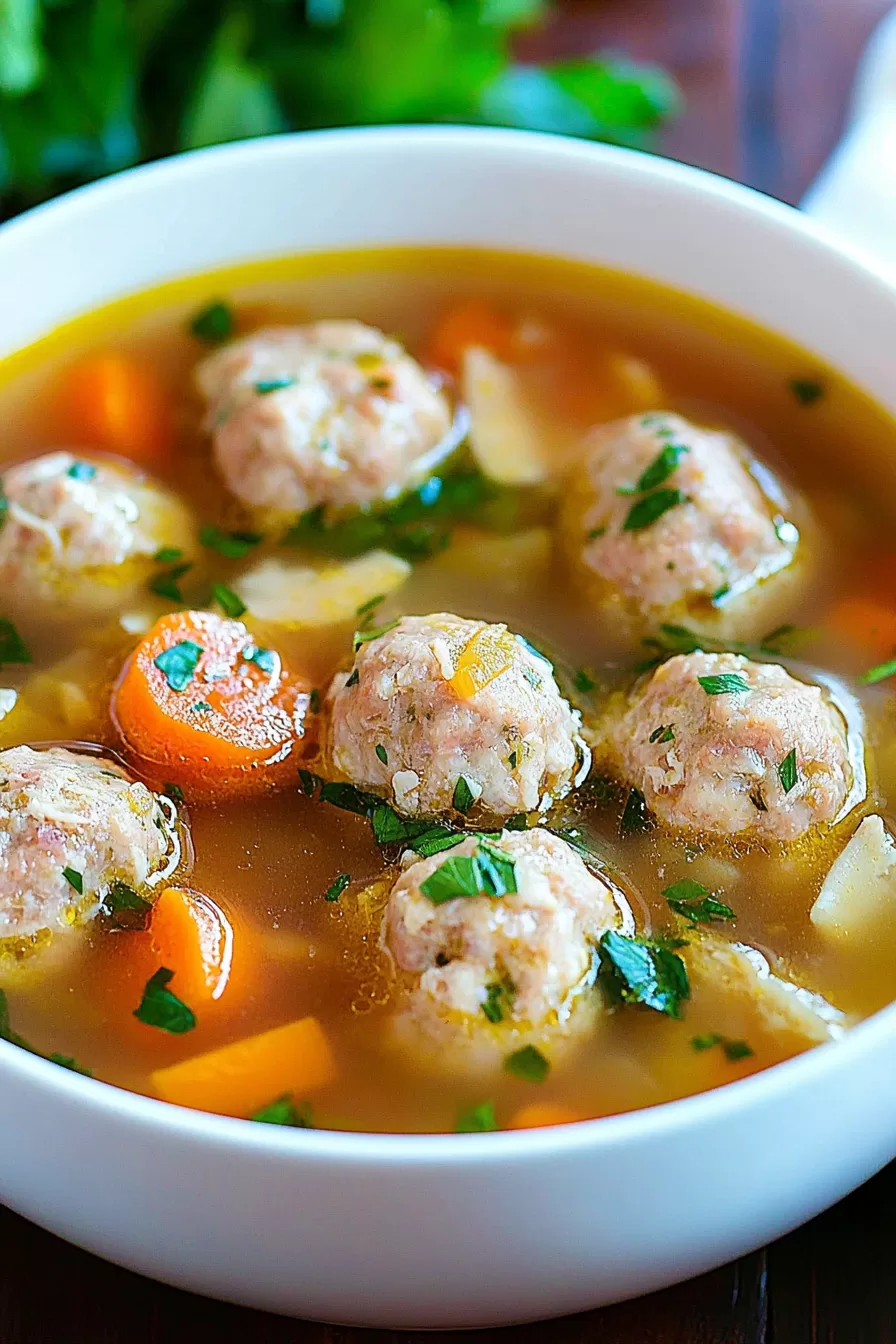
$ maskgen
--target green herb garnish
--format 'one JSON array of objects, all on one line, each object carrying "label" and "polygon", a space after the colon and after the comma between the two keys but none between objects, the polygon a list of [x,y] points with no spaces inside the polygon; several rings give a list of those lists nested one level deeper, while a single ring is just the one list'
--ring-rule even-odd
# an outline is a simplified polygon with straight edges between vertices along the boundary
[{"label": "green herb garnish", "polygon": [[682,456],[690,451],[686,446],[667,443],[649,466],[644,470],[635,487],[636,492],[640,494],[646,494],[662,484],[677,468]]},{"label": "green herb garnish", "polygon": [[307,797],[313,798],[322,782],[321,778],[306,769],[303,768],[299,770],[299,777],[303,791]]},{"label": "green herb garnish", "polygon": [[462,775],[457,779],[454,790],[452,802],[455,809],[465,816],[474,804],[476,796],[467,778]]},{"label": "green herb garnish", "polygon": [[622,530],[626,532],[642,530],[650,526],[672,508],[688,502],[688,496],[678,489],[662,488],[637,500],[632,506],[627,515]]},{"label": "green herb garnish", "polygon": [[581,693],[587,694],[593,691],[596,687],[597,683],[591,674],[585,668],[581,668],[576,671],[574,679],[575,689]]},{"label": "green herb garnish", "polygon": [[603,537],[607,531],[607,526],[600,526],[590,529],[586,535],[586,540],[591,541]]},{"label": "green herb garnish", "polygon": [[700,883],[691,879],[684,879],[666,888],[662,893],[671,909],[688,920],[692,928],[701,923],[705,923],[735,919],[737,915],[729,906],[711,895],[708,889]]},{"label": "green herb garnish", "polygon": [[146,983],[140,1005],[132,1014],[142,1023],[176,1035],[184,1034],[195,1028],[197,1020],[192,1010],[167,987],[174,976],[174,972],[161,966]]},{"label": "green herb garnish", "polygon": [[497,1131],[499,1127],[497,1123],[494,1106],[491,1102],[486,1101],[470,1108],[462,1113],[457,1120],[455,1128],[455,1133],[476,1133]]},{"label": "green herb garnish", "polygon": [[421,857],[429,857],[435,854],[451,848],[463,841],[465,834],[439,825],[429,827],[420,835],[409,840],[409,848]]},{"label": "green herb garnish", "polygon": [[170,782],[163,785],[163,792],[171,799],[178,803],[184,802],[184,794],[182,788],[175,783]]},{"label": "green herb garnish", "polygon": [[351,882],[351,875],[346,873],[341,873],[333,882],[327,890],[324,896],[324,900],[328,902],[336,902],[345,891]]},{"label": "green herb garnish", "polygon": [[0,664],[31,664],[32,656],[13,623],[5,617],[0,617]]},{"label": "green herb garnish", "polygon": [[378,606],[385,600],[385,594],[379,594],[369,599],[360,605],[356,610],[356,617],[361,618],[369,615]]},{"label": "green herb garnish", "polygon": [[515,863],[510,858],[481,839],[477,851],[472,855],[458,856],[445,860],[421,885],[421,891],[432,903],[438,905],[454,899],[484,896],[499,898],[517,891]]},{"label": "green herb garnish", "polygon": [[722,674],[699,677],[697,679],[700,685],[707,695],[712,696],[727,694],[744,694],[750,692],[750,686],[741,674],[731,673]]},{"label": "green herb garnish", "polygon": [[271,675],[275,672],[277,664],[277,655],[271,650],[247,644],[242,652],[243,660],[254,664],[267,674]]},{"label": "green herb garnish", "polygon": [[149,591],[168,600],[179,603],[183,601],[183,595],[180,587],[179,580],[194,567],[191,562],[187,561],[179,564],[165,572],[154,576],[148,582]]},{"label": "green herb garnish", "polygon": [[172,546],[163,546],[158,549],[153,558],[156,562],[168,564],[179,560],[183,557],[184,553],[181,548]]},{"label": "green herb garnish", "polygon": [[541,1083],[546,1079],[550,1071],[550,1063],[536,1047],[528,1044],[507,1057],[504,1062],[504,1067],[506,1071],[525,1081],[536,1083]]},{"label": "green herb garnish", "polygon": [[353,639],[353,651],[357,652],[362,645],[379,638],[393,629],[399,624],[398,617],[383,626],[366,630],[359,630],[355,632]]},{"label": "green herb garnish", "polygon": [[123,882],[114,881],[103,899],[100,908],[102,914],[110,920],[114,928],[123,929],[144,928],[152,911],[152,904]]},{"label": "green herb garnish", "polygon": [[789,387],[792,393],[801,406],[811,406],[823,398],[825,391],[823,383],[815,379],[799,378],[790,379]]},{"label": "green herb garnish", "polygon": [[488,1021],[497,1025],[505,1019],[505,1009],[509,1010],[515,994],[515,988],[509,981],[494,982],[486,986],[486,997],[482,1004],[482,1010]]},{"label": "green herb garnish", "polygon": [[704,1051],[721,1045],[727,1060],[734,1062],[750,1057],[755,1053],[745,1040],[727,1038],[717,1033],[708,1033],[692,1037],[691,1042],[692,1048],[696,1051]]},{"label": "green herb garnish", "polygon": [[350,688],[358,684],[359,680],[359,669],[355,666],[344,684],[344,689]]},{"label": "green herb garnish", "polygon": [[97,473],[97,468],[91,464],[83,461],[75,461],[69,468],[66,474],[71,478],[78,481],[88,481],[93,479]]},{"label": "green herb garnish", "polygon": [[652,822],[651,816],[643,793],[635,788],[630,788],[620,823],[620,831],[623,836],[645,832],[650,829]]},{"label": "green herb garnish", "polygon": [[292,376],[282,376],[258,381],[254,385],[254,390],[257,395],[267,395],[290,387],[296,385],[297,379]]},{"label": "green herb garnish", "polygon": [[83,895],[83,875],[79,872],[70,867],[64,867],[62,871],[65,879],[78,895]]},{"label": "green herb garnish", "polygon": [[226,616],[232,619],[238,619],[246,612],[247,607],[238,594],[226,585],[216,582],[212,587],[212,595]]},{"label": "green herb garnish", "polygon": [[182,692],[189,686],[204,651],[203,647],[192,641],[187,640],[178,642],[155,657],[153,661],[155,665],[164,675],[170,688],[177,692]]},{"label": "green herb garnish", "polygon": [[232,307],[224,300],[215,300],[198,312],[190,321],[189,328],[193,336],[205,343],[212,345],[224,342],[232,335],[235,328],[235,319]]},{"label": "green herb garnish", "polygon": [[894,659],[876,666],[863,674],[859,679],[862,684],[868,685],[872,685],[896,675],[896,659]]},{"label": "green herb garnish", "polygon": [[796,785],[798,781],[798,770],[796,749],[792,748],[778,765],[777,772],[783,790],[785,794],[789,793]]},{"label": "green herb garnish", "polygon": [[321,698],[320,691],[316,688],[312,688],[309,694],[309,702],[308,707],[311,714],[319,714],[321,705]]},{"label": "green herb garnish", "polygon": [[207,524],[200,529],[199,538],[202,545],[229,559],[240,559],[245,557],[252,548],[260,544],[264,539],[262,534],[243,530],[224,532],[216,526]]},{"label": "green herb garnish", "polygon": [[375,753],[377,757],[383,765],[388,765],[388,754],[386,748],[378,742],[375,747]]},{"label": "green herb garnish", "polygon": [[691,995],[685,962],[676,953],[656,940],[633,938],[608,930],[600,940],[600,965],[599,979],[610,1004],[639,1004],[674,1018],[681,1018],[683,1004]]},{"label": "green herb garnish", "polygon": [[664,743],[674,740],[675,735],[674,730],[672,725],[661,725],[651,732],[649,739],[649,744]]},{"label": "green herb garnish", "polygon": [[285,1094],[253,1114],[250,1119],[256,1123],[305,1129],[314,1129],[311,1107],[307,1102],[297,1106],[291,1093]]}]

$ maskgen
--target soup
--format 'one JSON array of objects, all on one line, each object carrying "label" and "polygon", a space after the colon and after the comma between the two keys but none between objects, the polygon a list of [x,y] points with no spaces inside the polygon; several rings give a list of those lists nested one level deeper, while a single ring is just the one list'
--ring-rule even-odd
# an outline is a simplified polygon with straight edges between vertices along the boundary
[{"label": "soup", "polygon": [[896,553],[895,425],[834,372],[765,332],[646,281],[541,259],[430,249],[279,260],[174,283],[79,319],[4,363],[0,396],[4,419],[0,732],[0,1032],[60,1064],[174,1103],[275,1123],[373,1131],[465,1131],[562,1123],[645,1107],[731,1082],[842,1034],[889,1001],[896,960],[896,850],[890,838]]}]

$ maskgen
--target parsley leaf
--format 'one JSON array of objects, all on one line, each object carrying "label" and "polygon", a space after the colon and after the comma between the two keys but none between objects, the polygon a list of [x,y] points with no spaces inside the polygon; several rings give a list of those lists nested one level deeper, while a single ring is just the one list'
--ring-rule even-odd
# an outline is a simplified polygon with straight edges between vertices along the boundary
[{"label": "parsley leaf", "polygon": [[255,646],[254,644],[247,644],[242,652],[242,660],[256,664],[266,674],[271,675],[275,672],[277,664],[277,655],[271,650]]},{"label": "parsley leaf", "polygon": [[620,831],[623,836],[644,832],[650,829],[652,825],[652,820],[643,792],[633,787],[629,791],[620,823]]},{"label": "parsley leaf", "polygon": [[428,827],[421,835],[409,840],[409,848],[420,857],[429,857],[435,854],[451,848],[460,843],[465,837],[463,832],[455,831],[443,826],[436,825]]},{"label": "parsley leaf", "polygon": [[575,689],[581,693],[587,694],[593,691],[596,687],[597,683],[591,674],[585,668],[581,668],[576,671],[574,679]]},{"label": "parsley leaf", "polygon": [[311,1107],[307,1102],[297,1106],[291,1093],[285,1094],[253,1114],[250,1118],[253,1122],[265,1124],[306,1129],[314,1128]]},{"label": "parsley leaf", "polygon": [[145,928],[153,905],[122,881],[115,881],[111,885],[100,906],[101,912],[111,921],[114,928],[126,929]]},{"label": "parsley leaf", "polygon": [[247,610],[246,604],[242,600],[239,595],[226,585],[216,582],[212,587],[212,596],[227,617],[233,619],[239,619]]},{"label": "parsley leaf", "polygon": [[96,467],[89,463],[82,461],[75,461],[69,468],[66,474],[71,478],[78,481],[88,481],[93,479],[97,473]]},{"label": "parsley leaf", "polygon": [[650,735],[648,740],[650,744],[665,743],[674,740],[675,736],[673,726],[671,725],[659,725]]},{"label": "parsley leaf", "polygon": [[173,546],[163,546],[158,549],[152,558],[159,563],[172,563],[182,559],[184,553],[181,548]]},{"label": "parsley leaf", "polygon": [[222,300],[215,300],[194,315],[189,324],[189,330],[195,338],[209,345],[218,344],[225,341],[233,334],[235,327],[235,319],[233,310],[229,304]]},{"label": "parsley leaf", "polygon": [[622,530],[626,532],[642,530],[650,526],[671,509],[688,501],[688,497],[678,489],[662,488],[637,500],[630,509],[624,522]]},{"label": "parsley leaf", "polygon": [[872,685],[896,675],[896,659],[894,659],[874,667],[862,675],[859,679],[862,684],[868,685]]},{"label": "parsley leaf", "polygon": [[515,992],[515,987],[508,981],[489,983],[486,987],[486,997],[482,1004],[482,1011],[490,1023],[497,1024],[503,1021],[505,1016],[505,1010],[510,1008]]},{"label": "parsley leaf", "polygon": [[200,529],[199,539],[203,546],[216,552],[228,559],[240,559],[245,557],[252,548],[260,544],[264,539],[262,534],[243,530],[224,532],[216,526],[207,524]]},{"label": "parsley leaf", "polygon": [[681,1018],[683,1004],[691,995],[685,962],[674,952],[653,940],[629,937],[609,930],[600,939],[600,981],[610,1004],[639,1004],[674,1018]]},{"label": "parsley leaf", "polygon": [[267,395],[292,386],[296,385],[297,379],[292,376],[282,376],[258,381],[254,385],[254,390],[257,395]]},{"label": "parsley leaf", "polygon": [[182,789],[178,784],[169,782],[163,785],[163,792],[175,802],[180,803],[184,802],[184,794]]},{"label": "parsley leaf", "polygon": [[164,650],[154,658],[153,662],[164,675],[170,688],[177,692],[182,692],[190,685],[201,657],[204,651],[203,647],[188,640],[179,642]]},{"label": "parsley leaf", "polygon": [[654,460],[644,471],[638,481],[635,488],[637,493],[644,494],[653,490],[660,485],[676,470],[682,456],[690,451],[686,446],[667,443]]},{"label": "parsley leaf", "polygon": [[385,594],[378,594],[361,604],[356,610],[356,617],[362,618],[371,614],[373,610],[385,600]]},{"label": "parsley leaf", "polygon": [[699,924],[735,919],[736,915],[732,908],[712,896],[706,887],[692,879],[684,879],[666,888],[662,893],[671,909],[688,920],[693,929]]},{"label": "parsley leaf", "polygon": [[132,1014],[140,1021],[146,1025],[158,1028],[172,1034],[183,1034],[195,1028],[197,1020],[192,1010],[167,987],[174,976],[174,972],[162,966],[146,983],[140,1005]]},{"label": "parsley leaf", "polygon": [[168,600],[179,603],[183,601],[183,595],[179,583],[180,579],[193,568],[193,563],[186,561],[175,566],[169,570],[154,576],[148,582],[149,591]]},{"label": "parsley leaf", "polygon": [[507,1057],[504,1062],[504,1067],[506,1071],[525,1081],[536,1083],[541,1083],[546,1079],[550,1071],[550,1063],[536,1047],[528,1044]]},{"label": "parsley leaf", "polygon": [[32,662],[32,657],[27,647],[19,635],[14,625],[8,618],[0,617],[0,665],[9,663],[14,664],[28,664]]},{"label": "parsley leaf", "polygon": [[792,748],[778,765],[777,772],[783,790],[786,795],[797,785],[799,774],[798,770],[796,749]]},{"label": "parsley leaf", "polygon": [[467,778],[461,775],[457,780],[454,788],[452,802],[455,809],[463,815],[467,814],[475,801],[476,796]]},{"label": "parsley leaf", "polygon": [[750,686],[740,674],[732,673],[724,673],[722,674],[698,677],[698,682],[707,695],[712,696],[727,694],[744,694],[750,692]]},{"label": "parsley leaf", "polygon": [[388,765],[388,754],[385,747],[381,743],[377,743],[375,747],[375,754],[382,764]]},{"label": "parsley leaf", "polygon": [[425,820],[405,818],[401,816],[385,802],[379,801],[370,815],[374,838],[378,844],[383,845],[413,839],[431,829],[431,823]]},{"label": "parsley leaf", "polygon": [[337,902],[350,884],[352,879],[349,873],[341,873],[333,882],[327,890],[324,896],[324,900],[328,902]]},{"label": "parsley leaf", "polygon": [[380,627],[356,631],[353,638],[353,651],[357,652],[360,647],[364,644],[379,638],[394,628],[400,623],[397,618]]},{"label": "parsley leaf", "polygon": [[735,1062],[750,1057],[755,1053],[745,1040],[727,1038],[717,1033],[708,1033],[692,1037],[691,1042],[692,1048],[696,1051],[704,1051],[721,1045],[728,1061]]},{"label": "parsley leaf", "polygon": [[421,885],[421,892],[434,904],[439,905],[456,898],[486,896],[497,898],[517,891],[515,866],[513,861],[481,839],[476,854],[448,858]]},{"label": "parsley leaf", "polygon": [[792,378],[789,384],[790,390],[801,406],[811,406],[823,398],[825,391],[823,383],[816,379],[802,378]]},{"label": "parsley leaf", "polygon": [[497,1131],[499,1127],[497,1122],[493,1103],[486,1101],[470,1108],[459,1115],[455,1127],[455,1133],[476,1133]]},{"label": "parsley leaf", "polygon": [[79,872],[70,867],[64,867],[62,871],[64,877],[71,887],[76,891],[78,895],[83,895],[83,875]]}]

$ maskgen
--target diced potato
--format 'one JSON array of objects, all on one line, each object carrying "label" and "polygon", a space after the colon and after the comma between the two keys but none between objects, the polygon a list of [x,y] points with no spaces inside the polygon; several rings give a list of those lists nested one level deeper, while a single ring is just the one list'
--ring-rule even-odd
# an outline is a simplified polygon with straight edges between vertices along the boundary
[{"label": "diced potato", "polygon": [[528,405],[521,378],[514,369],[500,361],[486,349],[473,346],[464,351],[462,374],[462,391],[471,415],[470,443],[479,465],[488,477],[503,484],[521,486],[542,483],[550,476],[549,455],[532,408]]},{"label": "diced potato", "polygon": [[830,869],[810,913],[810,918],[817,929],[830,939],[843,943],[858,939],[870,940],[880,928],[881,924],[896,917],[896,843],[877,814],[864,819]]},{"label": "diced potato", "polygon": [[433,560],[433,566],[467,579],[499,586],[514,592],[526,590],[546,579],[553,555],[551,532],[545,527],[533,527],[522,532],[506,535],[486,535],[475,529],[457,529],[450,545]]},{"label": "diced potato", "polygon": [[395,555],[379,550],[358,558],[320,570],[289,563],[276,558],[265,559],[246,572],[234,582],[233,587],[246,605],[250,614],[258,619],[294,628],[332,625],[354,619],[360,607],[378,597],[384,597],[404,583],[412,571],[410,565]]}]

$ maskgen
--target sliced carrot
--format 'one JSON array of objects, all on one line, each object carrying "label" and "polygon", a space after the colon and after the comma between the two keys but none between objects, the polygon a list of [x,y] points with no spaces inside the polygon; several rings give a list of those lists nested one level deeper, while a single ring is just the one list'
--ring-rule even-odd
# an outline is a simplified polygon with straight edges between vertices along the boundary
[{"label": "sliced carrot", "polygon": [[300,1099],[333,1081],[336,1071],[332,1051],[319,1022],[313,1016],[303,1019],[159,1070],[151,1075],[152,1084],[164,1100],[190,1108],[247,1118],[277,1097],[290,1093]]},{"label": "sliced carrot", "polygon": [[57,396],[57,413],[68,442],[109,450],[149,467],[158,466],[165,457],[171,443],[171,417],[164,390],[151,366],[127,354],[111,351],[92,354],[74,362],[62,373]]},{"label": "sliced carrot", "polygon": [[304,748],[304,722],[308,710],[310,686],[286,670],[277,652],[257,648],[244,624],[206,612],[186,611],[163,616],[142,640],[128,660],[113,692],[112,715],[128,753],[138,759],[152,782],[178,784],[189,801],[208,801],[224,796],[248,796],[295,781],[298,760]]},{"label": "sliced carrot", "polygon": [[220,998],[228,983],[233,963],[233,930],[227,917],[211,899],[199,893],[176,887],[169,887],[162,892],[154,904],[149,931],[154,961],[175,971],[173,987],[178,996],[195,1009]]},{"label": "sliced carrot", "polygon": [[827,627],[857,645],[868,655],[876,659],[883,660],[896,654],[896,608],[864,596],[856,596],[842,600],[834,606],[827,618]]},{"label": "sliced carrot", "polygon": [[581,1120],[585,1117],[566,1106],[556,1103],[531,1103],[520,1108],[511,1119],[508,1128],[515,1129],[538,1128],[571,1123]]},{"label": "sliced carrot", "polygon": [[508,319],[486,301],[471,299],[459,303],[444,314],[431,336],[428,356],[432,363],[456,375],[459,370],[465,350],[471,346],[483,347],[500,357],[508,357],[512,354],[513,328]]}]

